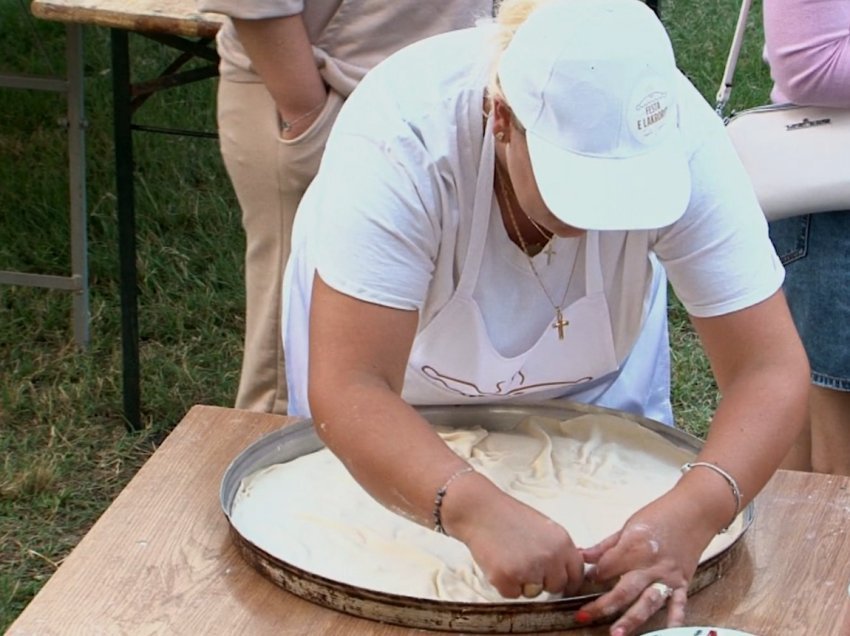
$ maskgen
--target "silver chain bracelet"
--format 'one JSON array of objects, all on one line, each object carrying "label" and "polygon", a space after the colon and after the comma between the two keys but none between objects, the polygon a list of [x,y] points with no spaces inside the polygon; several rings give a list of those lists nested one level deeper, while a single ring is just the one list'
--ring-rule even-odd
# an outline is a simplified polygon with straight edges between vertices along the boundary
[{"label": "silver chain bracelet", "polygon": [[723,533],[727,532],[736,519],[741,510],[742,493],[737,482],[728,472],[716,465],[708,462],[694,462],[692,463],[686,463],[682,465],[681,470],[683,474],[688,472],[692,469],[698,467],[703,467],[714,471],[720,475],[728,482],[735,500],[735,511],[729,524],[719,532]]},{"label": "silver chain bracelet", "polygon": [[280,128],[282,132],[287,132],[293,128],[296,124],[317,112],[325,105],[325,101],[323,101],[308,111],[297,117],[289,121],[283,119],[283,117],[279,114]]}]

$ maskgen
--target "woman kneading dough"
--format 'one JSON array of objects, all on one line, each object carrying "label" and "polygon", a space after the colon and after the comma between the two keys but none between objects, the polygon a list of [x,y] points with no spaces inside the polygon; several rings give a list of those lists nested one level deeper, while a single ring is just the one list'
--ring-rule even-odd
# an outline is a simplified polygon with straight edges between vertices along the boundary
[{"label": "woman kneading dough", "polygon": [[[637,0],[504,0],[495,22],[431,38],[399,51],[368,74],[341,111],[318,173],[298,211],[284,285],[284,327],[290,414],[312,416],[321,437],[363,487],[385,506],[462,541],[489,580],[504,597],[533,596],[541,591],[574,594],[586,576],[612,588],[582,608],[576,618],[584,622],[619,615],[610,633],[631,634],[665,605],[670,627],[683,624],[689,584],[704,548],[764,486],[802,427],[808,365],[781,291],[783,270],[768,239],[766,222],[717,115],[677,69],[668,35],[652,11]],[[671,423],[665,292],[668,279],[692,318],[723,395],[702,452],[673,488],[632,515],[619,531],[594,546],[575,546],[569,530],[506,494],[454,453],[413,407],[432,404],[494,404],[561,397],[633,412]]]}]

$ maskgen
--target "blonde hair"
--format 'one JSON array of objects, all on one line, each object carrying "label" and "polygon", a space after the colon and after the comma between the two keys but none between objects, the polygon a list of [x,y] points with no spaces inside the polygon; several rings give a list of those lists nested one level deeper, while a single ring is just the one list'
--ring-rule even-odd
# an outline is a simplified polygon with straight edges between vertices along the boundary
[{"label": "blonde hair", "polygon": [[498,79],[498,69],[502,54],[510,44],[516,31],[525,21],[534,10],[553,0],[502,0],[499,4],[497,13],[494,21],[497,26],[494,42],[494,51],[491,62],[491,68],[489,81],[487,89],[488,99],[491,103],[494,97],[506,101]]}]

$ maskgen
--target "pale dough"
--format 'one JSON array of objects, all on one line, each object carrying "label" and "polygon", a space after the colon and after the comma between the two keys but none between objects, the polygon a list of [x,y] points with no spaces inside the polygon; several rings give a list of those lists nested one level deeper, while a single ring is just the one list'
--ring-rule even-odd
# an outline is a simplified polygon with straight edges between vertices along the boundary
[{"label": "pale dough", "polygon": [[[318,575],[359,587],[411,597],[462,602],[502,602],[506,600],[486,581],[464,544],[421,526],[381,506],[364,491],[331,452],[325,449],[256,472],[243,480],[231,509],[231,520],[238,532],[263,550],[288,563]],[[589,547],[619,529],[632,513],[671,488],[681,476],[680,465],[693,459],[693,454],[634,422],[613,416],[591,414],[564,421],[534,416],[527,419],[514,431],[505,433],[480,429],[463,430],[439,429],[444,440],[459,455],[511,495],[537,509],[565,527],[577,546]],[[703,561],[726,548],[742,532],[740,517],[728,532],[717,536],[703,555]],[[535,600],[552,598],[544,593]]]}]

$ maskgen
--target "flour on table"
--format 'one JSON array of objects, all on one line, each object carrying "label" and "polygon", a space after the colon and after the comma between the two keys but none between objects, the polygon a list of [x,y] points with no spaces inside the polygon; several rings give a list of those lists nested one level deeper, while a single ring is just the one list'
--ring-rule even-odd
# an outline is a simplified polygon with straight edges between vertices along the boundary
[{"label": "flour on table", "polygon": [[[506,602],[486,580],[464,544],[393,513],[372,499],[349,474],[342,463],[326,448],[287,462],[263,469],[243,479],[232,506],[231,521],[241,535],[266,552],[303,570],[357,587],[411,597],[462,602]],[[438,429],[448,446],[505,491],[564,526],[577,546],[588,547],[620,529],[630,515],[668,490],[679,480],[681,464],[693,460],[693,453],[680,448],[654,432],[628,420],[604,414],[591,414],[564,421],[536,416],[528,417],[512,432],[494,432],[483,429]],[[742,532],[740,517],[728,532],[717,536],[703,555],[703,561],[725,549]],[[545,593],[534,600],[547,600],[553,597]]]}]

